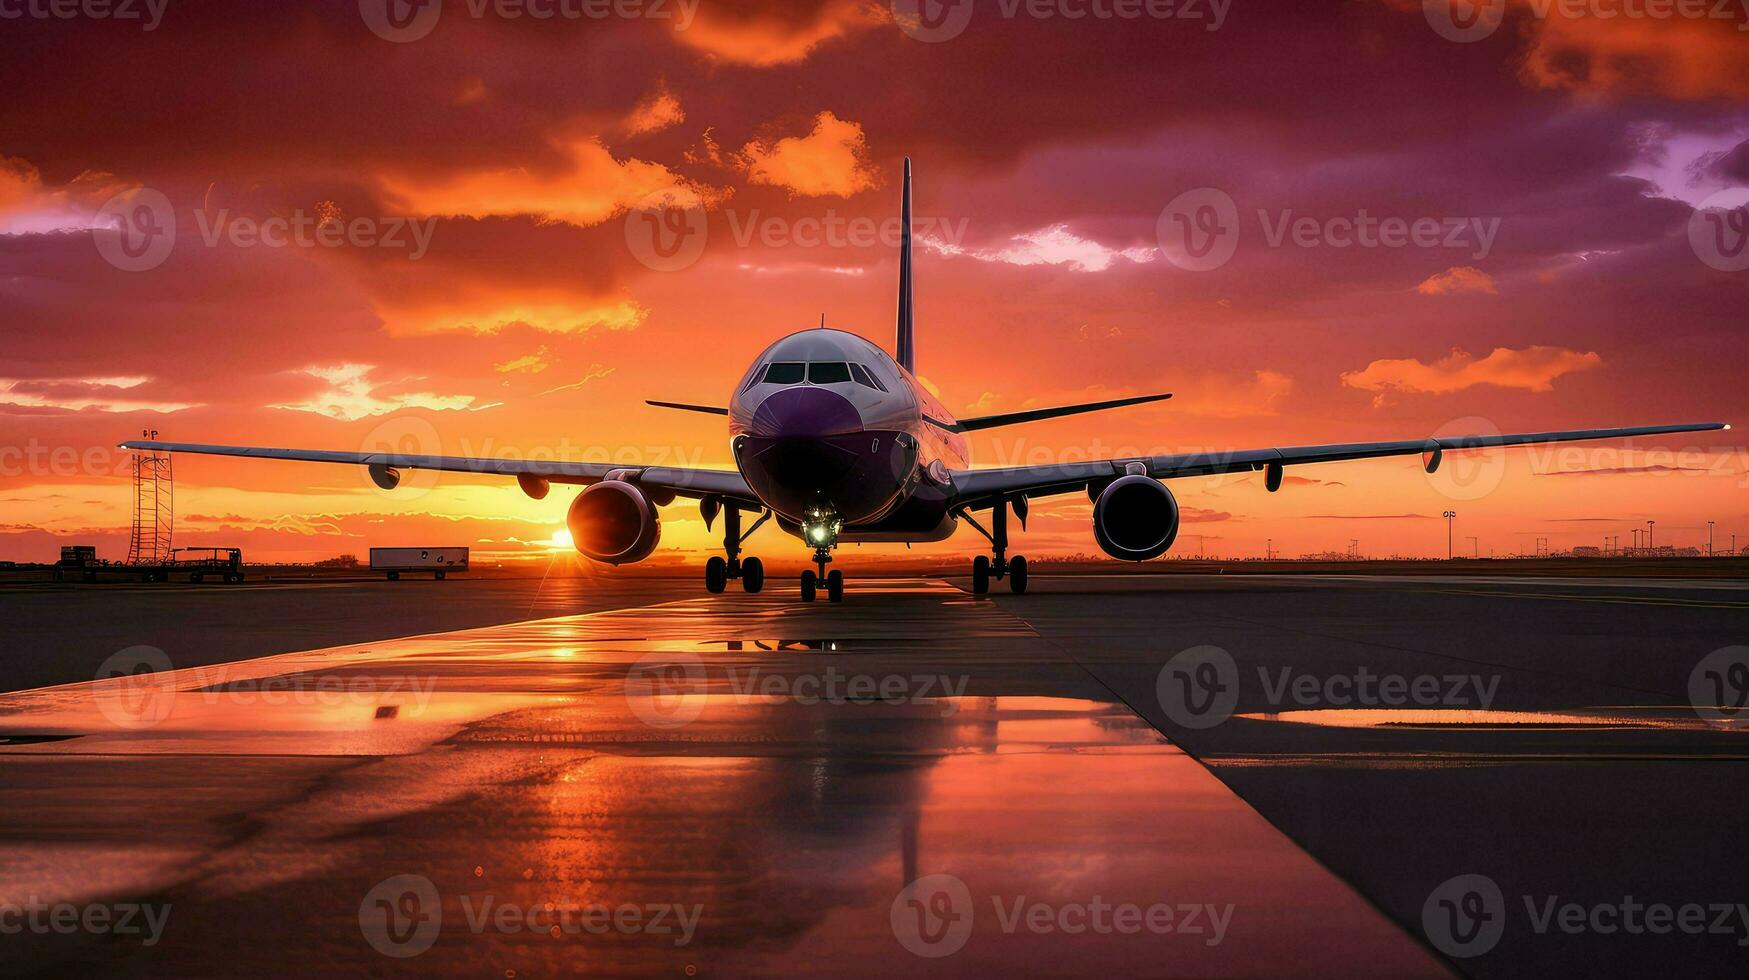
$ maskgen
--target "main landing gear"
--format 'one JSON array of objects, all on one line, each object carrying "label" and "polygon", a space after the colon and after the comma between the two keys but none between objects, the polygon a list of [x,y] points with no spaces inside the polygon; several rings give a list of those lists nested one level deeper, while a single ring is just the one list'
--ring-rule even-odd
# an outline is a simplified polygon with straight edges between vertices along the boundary
[{"label": "main landing gear", "polygon": [[831,561],[830,551],[825,548],[816,548],[814,559],[819,569],[817,574],[813,569],[802,572],[800,593],[802,601],[807,602],[815,601],[818,589],[825,588],[829,602],[843,602],[844,578],[842,571],[834,570],[827,574],[824,566]]},{"label": "main landing gear", "polygon": [[[961,511],[960,515],[992,543],[993,557],[979,555],[974,559],[972,569],[972,592],[981,595],[989,593],[992,576],[998,580],[1007,578],[1012,593],[1020,594],[1026,592],[1028,581],[1027,560],[1019,554],[1009,558],[1006,553],[1008,543],[1007,524],[1009,501],[1005,498],[998,498],[992,509],[992,527],[987,531],[966,512]],[[1025,498],[1021,497],[1011,502],[1024,527],[1027,508]]]},{"label": "main landing gear", "polygon": [[771,517],[768,510],[743,533],[741,529],[741,509],[733,504],[724,505],[708,497],[700,506],[708,528],[717,509],[721,507],[724,520],[724,550],[727,556],[713,556],[707,562],[705,568],[705,582],[707,591],[714,594],[724,592],[730,579],[738,579],[747,593],[760,593],[764,583],[764,570],[762,561],[758,557],[740,558],[741,544]]}]

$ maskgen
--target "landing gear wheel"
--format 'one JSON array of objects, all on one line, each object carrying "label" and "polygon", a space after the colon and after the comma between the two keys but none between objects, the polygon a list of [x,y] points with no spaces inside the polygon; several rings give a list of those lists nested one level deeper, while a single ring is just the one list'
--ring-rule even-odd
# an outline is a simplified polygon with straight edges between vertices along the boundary
[{"label": "landing gear wheel", "polygon": [[1021,594],[1025,592],[1027,587],[1027,576],[1028,572],[1026,560],[1023,556],[1018,555],[1010,559],[1008,572],[1011,591],[1016,594]]},{"label": "landing gear wheel", "polygon": [[826,576],[826,585],[829,601],[835,603],[843,601],[844,576],[840,570],[833,570]]},{"label": "landing gear wheel", "polygon": [[726,587],[728,572],[726,560],[719,556],[714,556],[708,559],[705,568],[705,582],[707,591],[714,594],[723,592]]},{"label": "landing gear wheel", "polygon": [[972,593],[979,595],[988,594],[990,581],[990,562],[987,556],[979,555],[974,558],[972,568]]},{"label": "landing gear wheel", "polygon": [[762,561],[756,557],[746,559],[742,564],[741,575],[744,590],[748,593],[759,593],[763,587],[764,573]]},{"label": "landing gear wheel", "polygon": [[805,602],[812,602],[816,600],[817,577],[814,571],[808,570],[802,573],[800,583],[801,600]]}]

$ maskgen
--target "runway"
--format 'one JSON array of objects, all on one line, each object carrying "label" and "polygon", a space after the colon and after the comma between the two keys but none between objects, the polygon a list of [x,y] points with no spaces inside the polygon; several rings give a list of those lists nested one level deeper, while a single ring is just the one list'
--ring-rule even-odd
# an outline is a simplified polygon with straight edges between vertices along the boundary
[{"label": "runway", "polygon": [[[968,974],[1211,976],[1639,975],[1677,965],[1685,975],[1741,975],[1749,927],[1683,930],[1682,906],[1742,907],[1745,736],[1736,723],[1696,712],[1688,683],[1710,653],[1744,642],[1743,590],[1645,587],[1633,580],[1571,582],[1318,580],[1285,576],[1039,577],[1030,595],[972,598],[946,581],[856,581],[845,605],[800,605],[788,594],[628,598],[631,608],[539,619],[136,674],[153,651],[125,651],[108,668],[128,677],[0,695],[0,900],[46,910],[0,943],[0,965],[14,973],[190,974],[332,970],[541,976],[559,973],[666,976]],[[1597,908],[1670,906],[1671,928],[1629,933]],[[109,927],[55,930],[52,907],[104,908]]]}]

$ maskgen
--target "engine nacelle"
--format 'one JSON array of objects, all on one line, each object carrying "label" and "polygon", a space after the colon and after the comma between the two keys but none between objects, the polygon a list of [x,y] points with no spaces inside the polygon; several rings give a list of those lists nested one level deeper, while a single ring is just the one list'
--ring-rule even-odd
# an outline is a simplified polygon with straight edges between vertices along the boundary
[{"label": "engine nacelle", "polygon": [[1165,553],[1175,540],[1180,521],[1179,508],[1172,493],[1159,481],[1143,475],[1128,475],[1113,481],[1095,499],[1093,524],[1096,541],[1105,553],[1120,560],[1145,561]]},{"label": "engine nacelle", "polygon": [[641,561],[653,551],[660,539],[660,523],[655,505],[639,486],[624,481],[608,480],[589,486],[575,498],[567,514],[567,524],[577,550],[590,559],[615,565]]}]

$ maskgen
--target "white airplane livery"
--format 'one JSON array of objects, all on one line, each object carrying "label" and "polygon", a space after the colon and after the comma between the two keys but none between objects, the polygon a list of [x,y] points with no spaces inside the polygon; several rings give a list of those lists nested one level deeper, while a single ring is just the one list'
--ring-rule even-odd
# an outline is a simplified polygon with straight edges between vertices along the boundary
[{"label": "white airplane livery", "polygon": [[1728,424],[1704,423],[1411,439],[1401,441],[1224,451],[973,470],[965,432],[1168,399],[1160,394],[959,420],[917,382],[912,307],[911,164],[905,161],[896,341],[892,353],[856,334],[824,327],[793,333],[761,351],[722,407],[653,401],[651,405],[726,416],[736,471],[571,462],[243,447],[152,441],[124,441],[122,448],[362,465],[379,486],[392,490],[407,470],[434,470],[513,477],[531,498],[544,499],[554,483],[584,486],[568,508],[567,523],[578,551],[593,560],[614,565],[640,561],[655,551],[661,534],[658,509],[681,497],[696,499],[708,528],[721,517],[723,554],[705,562],[706,588],[718,593],[737,580],[748,593],[761,591],[765,578],[761,559],[741,556],[745,541],[770,520],[810,548],[815,567],[801,574],[800,597],[812,602],[821,590],[834,602],[844,598],[843,572],[826,569],[841,542],[939,542],[966,521],[989,541],[991,553],[972,560],[972,590],[984,594],[996,578],[1018,593],[1027,590],[1027,561],[1008,552],[1010,512],[1025,526],[1030,498],[1085,491],[1093,502],[1092,534],[1102,551],[1116,559],[1145,562],[1169,551],[1179,531],[1179,507],[1165,480],[1262,470],[1268,491],[1277,491],[1286,466],[1418,454],[1432,473],[1448,451],[1725,429]]}]

